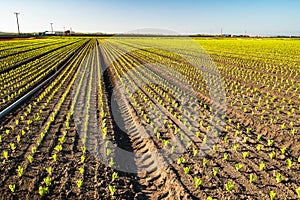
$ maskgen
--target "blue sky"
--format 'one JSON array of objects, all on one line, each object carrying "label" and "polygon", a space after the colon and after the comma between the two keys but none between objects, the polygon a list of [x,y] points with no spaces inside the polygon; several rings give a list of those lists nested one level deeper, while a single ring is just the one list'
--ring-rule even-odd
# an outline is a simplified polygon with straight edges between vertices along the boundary
[{"label": "blue sky", "polygon": [[54,30],[63,30],[63,26],[68,30],[71,26],[74,31],[87,32],[92,32],[125,33],[132,30],[146,28],[165,29],[174,31],[183,34],[204,33],[215,34],[220,33],[221,27],[224,33],[242,34],[246,32],[253,35],[259,34],[264,35],[276,35],[280,34],[289,35],[300,35],[300,1],[296,0],[279,1],[275,0],[254,0],[250,1],[224,0],[184,0],[180,1],[176,0],[150,0],[146,1],[142,0],[85,0],[50,0],[46,1],[40,0],[9,0],[11,1],[0,0],[0,31],[17,32],[16,20],[13,12],[17,11],[20,12],[19,20],[21,32],[34,32],[50,30],[50,22],[53,22]]}]

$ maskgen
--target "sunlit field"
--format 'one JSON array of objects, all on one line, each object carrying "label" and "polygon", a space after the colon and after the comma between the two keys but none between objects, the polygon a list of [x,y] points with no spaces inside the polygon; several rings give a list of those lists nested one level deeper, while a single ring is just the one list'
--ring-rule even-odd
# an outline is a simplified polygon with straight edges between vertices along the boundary
[{"label": "sunlit field", "polygon": [[119,37],[55,37],[44,39],[0,40],[0,156],[1,198],[16,199],[28,198],[65,199],[200,199],[300,199],[300,39],[244,38],[136,37]]}]

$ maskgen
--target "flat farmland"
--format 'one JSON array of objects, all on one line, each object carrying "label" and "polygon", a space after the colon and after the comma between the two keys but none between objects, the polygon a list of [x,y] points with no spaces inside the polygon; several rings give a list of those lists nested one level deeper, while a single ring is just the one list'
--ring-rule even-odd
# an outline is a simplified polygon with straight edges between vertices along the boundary
[{"label": "flat farmland", "polygon": [[5,40],[0,42],[0,173],[1,180],[0,187],[1,199],[208,199],[300,199],[300,39],[286,39],[158,37],[61,37],[43,39]]}]

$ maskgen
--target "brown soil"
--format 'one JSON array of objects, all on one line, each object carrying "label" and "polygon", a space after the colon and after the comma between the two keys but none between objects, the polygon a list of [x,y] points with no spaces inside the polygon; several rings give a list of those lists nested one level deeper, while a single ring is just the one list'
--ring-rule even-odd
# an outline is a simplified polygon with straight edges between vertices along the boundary
[{"label": "brown soil", "polygon": [[[78,132],[78,124],[71,118],[69,131],[65,125],[66,118],[72,107],[72,96],[77,90],[76,86],[72,87],[50,127],[33,156],[33,163],[26,158],[31,154],[32,148],[40,138],[40,134],[76,72],[80,69],[80,65],[76,66],[72,73],[49,102],[46,107],[42,108],[44,101],[40,102],[28,114],[28,119],[34,119],[34,114],[42,110],[39,120],[28,126],[26,121],[22,121],[8,136],[5,131],[15,124],[15,119],[25,113],[28,105],[33,103],[42,90],[34,96],[25,104],[0,121],[0,130],[2,135],[0,167],[0,189],[1,199],[205,199],[209,196],[218,199],[268,199],[271,189],[277,194],[276,199],[298,199],[295,190],[300,184],[300,165],[296,162],[300,152],[300,134],[292,136],[287,130],[281,131],[280,127],[282,123],[288,124],[292,120],[281,113],[280,121],[272,125],[260,119],[259,113],[255,111],[253,115],[240,109],[240,105],[231,106],[226,109],[226,116],[220,125],[213,125],[209,118],[210,113],[209,108],[200,105],[200,101],[210,107],[214,102],[203,92],[195,89],[197,98],[194,105],[184,107],[186,113],[181,112],[171,101],[184,96],[183,92],[165,89],[162,84],[162,80],[153,78],[156,73],[170,82],[170,87],[181,83],[169,74],[147,64],[147,57],[138,57],[135,53],[126,54],[116,60],[113,66],[105,67],[109,63],[107,53],[117,53],[109,50],[100,45],[93,48],[99,48],[101,67],[89,64],[85,73],[79,74],[85,77],[80,92],[84,97],[88,96],[89,81],[92,76],[92,82],[98,80],[97,71],[106,69],[101,80],[103,91],[91,91],[92,104],[97,105],[97,110],[91,111],[97,113],[97,121],[101,122],[99,99],[100,93],[104,94],[103,98],[108,130],[108,139],[119,148],[132,152],[138,155],[143,155],[143,159],[134,158],[130,161],[120,159],[117,151],[112,153],[112,158],[117,158],[115,166],[126,167],[127,163],[132,163],[136,169],[136,173],[124,172],[110,167],[104,164],[95,153],[105,151],[105,142],[99,134],[87,134],[87,144],[95,149],[87,151],[84,164],[80,162],[82,154],[82,138]],[[132,99],[128,101],[126,96],[120,89],[113,94],[114,88],[118,83],[117,73],[121,74],[130,71],[130,66],[124,66],[125,61],[129,63],[133,62],[138,65],[145,64],[143,68],[137,68],[128,74],[128,79],[132,80],[133,84],[138,84],[138,79],[152,79],[157,84],[149,84],[132,93]],[[175,136],[175,127],[180,127],[186,133],[196,130],[201,133],[198,137],[188,134],[184,137],[191,139],[190,147],[186,149],[185,153],[178,156],[171,154],[155,153],[161,149],[167,149],[164,140],[178,139],[180,133]],[[212,126],[219,134],[215,144],[216,149],[200,149],[204,144],[204,136],[209,134],[208,125]],[[39,194],[39,187],[45,184],[44,178],[49,176],[46,170],[47,166],[52,166],[54,172],[50,175],[53,183],[48,187],[48,191],[42,198]],[[112,102],[116,104],[116,109],[126,130],[121,129],[114,118],[111,106]],[[87,112],[87,100],[79,98],[75,108]],[[63,150],[58,153],[54,149],[65,131],[67,131],[63,145]],[[159,127],[160,137],[154,134],[149,117]],[[20,142],[16,143],[16,137],[29,126],[30,130],[22,137]],[[160,117],[150,105],[157,105],[164,115]],[[225,184],[229,181],[234,185],[233,191],[226,191]],[[202,184],[196,189],[194,177],[201,178]],[[2,154],[4,150],[9,151],[9,161],[5,161]],[[281,173],[283,178],[280,184],[276,182],[276,173]],[[17,172],[18,166],[23,166],[24,173],[20,178]],[[109,185],[113,185],[116,189],[114,196],[110,196]],[[292,169],[287,169],[287,158],[292,159],[293,165]],[[111,181],[113,172],[118,172],[119,178],[115,181]],[[16,191],[12,193],[9,188],[10,184],[16,184]],[[15,151],[11,151],[10,146],[11,141],[15,143],[17,147]],[[253,183],[249,183],[250,173],[257,178]],[[177,157],[185,158],[186,162],[178,164]],[[265,170],[260,170],[259,163],[265,162]],[[83,180],[83,186],[77,187],[77,180]],[[269,153],[275,151],[275,157],[270,160]],[[257,145],[264,145],[263,150],[257,151]],[[56,152],[58,158],[56,162],[51,157]],[[276,114],[276,110],[270,108],[267,112]],[[268,146],[268,140],[274,140],[274,145]],[[236,164],[242,164],[241,170],[236,170]],[[283,154],[279,148],[286,147],[287,151]],[[193,149],[199,149],[198,156],[194,155]],[[250,104],[254,107],[259,103],[255,100]],[[299,113],[294,113],[293,119],[299,118]],[[168,156],[176,158],[170,164]],[[79,167],[84,168],[84,174],[79,173]],[[247,158],[242,157],[246,150],[249,154]],[[166,164],[162,167],[158,166],[158,161]],[[187,174],[183,169],[188,167],[191,169]],[[224,153],[228,154],[228,160],[223,159]],[[257,140],[258,134],[262,134],[262,140]],[[203,120],[203,126],[199,125],[199,120]],[[232,147],[238,143],[237,151]],[[217,175],[213,174],[213,169],[217,169]],[[244,83],[251,88],[255,85]],[[220,110],[224,109],[221,105],[217,105]],[[178,113],[182,120],[173,114]],[[159,104],[159,98],[164,104]],[[141,105],[141,110],[135,104]],[[294,126],[299,130],[299,124]],[[221,120],[221,115],[216,118]],[[194,126],[190,131],[189,126]],[[227,136],[227,142],[223,141]],[[185,88],[185,84],[180,87]],[[247,141],[242,141],[247,137]],[[147,114],[148,118],[143,115]]]}]

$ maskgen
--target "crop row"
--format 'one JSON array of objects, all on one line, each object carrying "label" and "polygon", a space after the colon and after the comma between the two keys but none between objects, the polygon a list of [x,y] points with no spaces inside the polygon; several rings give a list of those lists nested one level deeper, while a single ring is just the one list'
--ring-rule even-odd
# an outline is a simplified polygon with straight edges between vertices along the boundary
[{"label": "crop row", "polygon": [[[0,60],[0,70],[2,71],[10,68],[19,63],[21,63],[25,61],[40,55],[42,55],[46,53],[73,43],[78,41],[81,39],[74,39],[70,40],[62,39],[59,41],[58,41],[50,43],[50,45],[46,45],[40,48],[36,48],[36,47],[29,51],[25,51],[17,54],[15,55],[8,56]],[[19,51],[22,51],[22,49],[19,49]]]},{"label": "crop row", "polygon": [[2,108],[7,105],[8,105],[27,91],[34,85],[42,80],[50,74],[56,71],[59,66],[71,55],[81,46],[83,45],[85,41],[82,41],[77,43],[70,45],[58,50],[48,54],[37,60],[30,62],[8,72],[1,74],[1,79],[0,77],[1,82],[0,86],[1,90],[0,98],[1,98],[0,108]]}]

